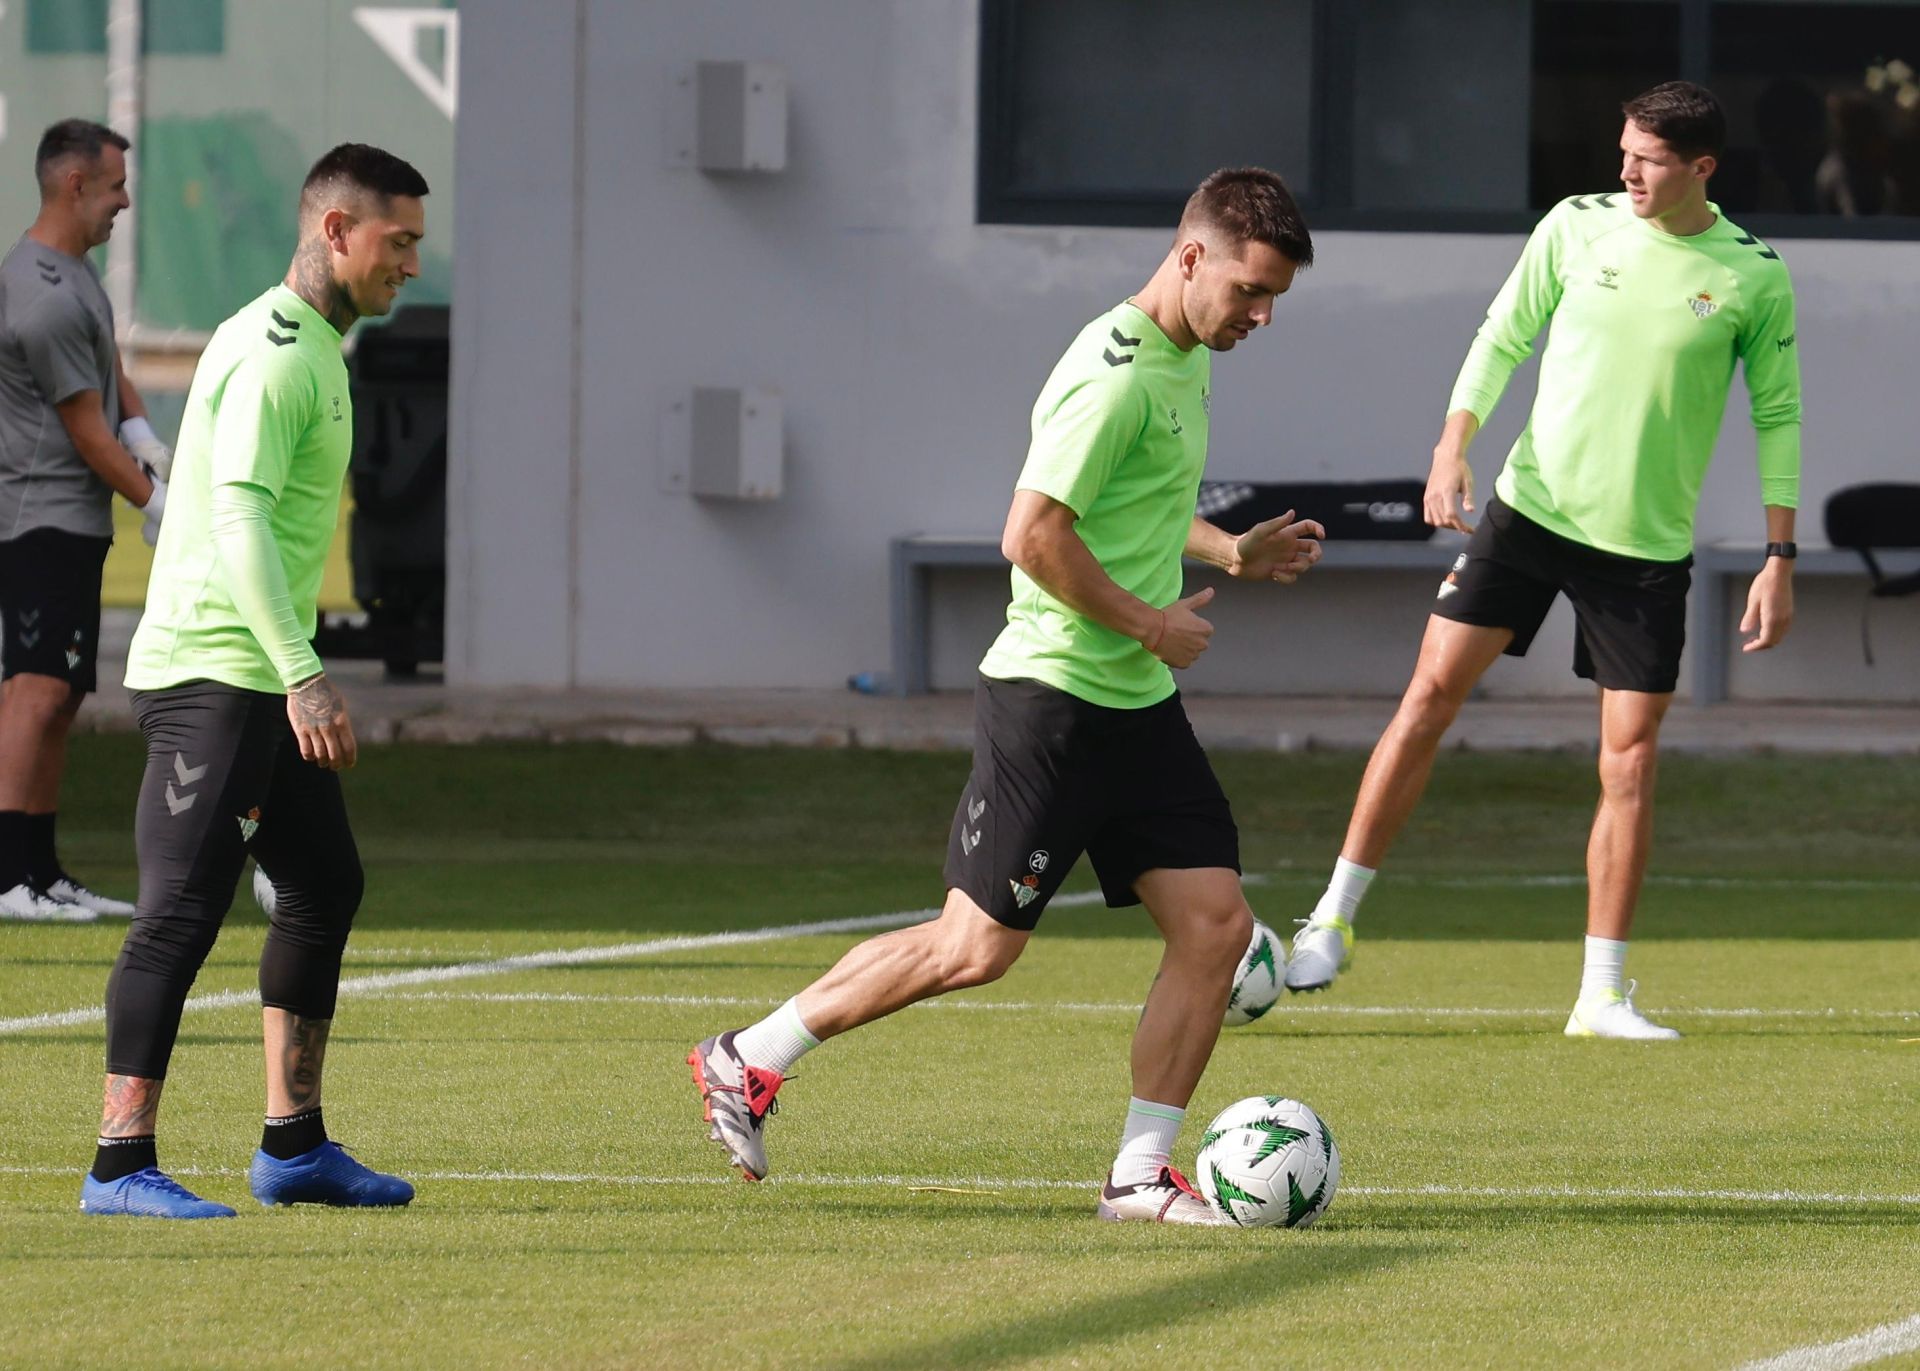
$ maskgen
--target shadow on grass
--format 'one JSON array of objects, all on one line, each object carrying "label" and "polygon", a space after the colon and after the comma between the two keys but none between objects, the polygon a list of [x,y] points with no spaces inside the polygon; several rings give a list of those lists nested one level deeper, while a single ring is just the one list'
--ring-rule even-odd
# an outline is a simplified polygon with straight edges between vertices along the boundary
[{"label": "shadow on grass", "polygon": [[1920,1205],[1888,1202],[1823,1203],[1784,1197],[1759,1199],[1611,1199],[1569,1195],[1463,1201],[1452,1197],[1434,1197],[1415,1202],[1371,1198],[1361,1212],[1346,1215],[1350,1223],[1366,1230],[1415,1234],[1460,1233],[1483,1236],[1491,1229],[1653,1227],[1780,1230],[1787,1228],[1860,1229],[1920,1227]]},{"label": "shadow on grass", "polygon": [[894,1371],[898,1368],[987,1367],[1083,1352],[1099,1365],[1096,1349],[1133,1335],[1170,1333],[1190,1321],[1234,1319],[1247,1309],[1294,1299],[1320,1285],[1334,1284],[1423,1257],[1434,1250],[1417,1246],[1368,1244],[1321,1245],[1306,1235],[1277,1230],[1222,1234],[1221,1249],[1193,1252],[1193,1273],[1171,1281],[1161,1279],[1123,1289],[1106,1288],[1041,1311],[988,1320],[965,1332],[938,1334],[824,1364],[834,1371]]}]

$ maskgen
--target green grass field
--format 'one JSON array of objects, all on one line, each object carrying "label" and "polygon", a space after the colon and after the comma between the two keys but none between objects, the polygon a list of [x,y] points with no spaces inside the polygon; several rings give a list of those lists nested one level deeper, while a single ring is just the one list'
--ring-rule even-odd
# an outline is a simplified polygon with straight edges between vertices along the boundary
[{"label": "green grass field", "polygon": [[[693,1039],[761,1014],[834,960],[860,932],[716,942],[713,934],[920,909],[937,902],[947,821],[966,768],[956,754],[503,747],[374,749],[348,782],[370,886],[348,961],[325,1095],[330,1129],[374,1164],[415,1178],[420,1198],[405,1212],[261,1211],[245,1193],[260,1108],[259,1011],[244,1004],[189,1011],[167,1091],[160,1159],[241,1218],[198,1225],[82,1218],[75,1206],[97,1116],[102,1032],[97,1021],[22,1022],[97,1006],[121,927],[0,927],[0,1366],[1167,1367],[1241,1365],[1727,1367],[1920,1316],[1920,771],[1910,759],[1669,759],[1663,777],[1660,843],[1631,963],[1642,1007],[1687,1032],[1676,1045],[1570,1042],[1559,1034],[1577,980],[1591,761],[1567,755],[1451,755],[1365,911],[1354,967],[1336,987],[1223,1036],[1176,1157],[1186,1164],[1210,1113],[1249,1093],[1292,1093],[1325,1114],[1345,1154],[1342,1192],[1314,1230],[1176,1230],[1095,1223],[1090,1210],[1125,1108],[1127,1039],[1158,948],[1141,912],[1058,908],[1007,979],[831,1042],[800,1065],[768,1134],[776,1181],[744,1186],[706,1140],[683,1058]],[[1240,820],[1255,912],[1284,932],[1311,903],[1334,855],[1362,758],[1311,754],[1217,758]],[[61,830],[68,863],[102,887],[129,894],[136,739],[78,739]],[[249,990],[264,923],[243,894],[195,993]],[[368,977],[585,947],[616,950],[599,958],[372,987]],[[1920,1367],[1912,1350],[1875,1365]]]}]

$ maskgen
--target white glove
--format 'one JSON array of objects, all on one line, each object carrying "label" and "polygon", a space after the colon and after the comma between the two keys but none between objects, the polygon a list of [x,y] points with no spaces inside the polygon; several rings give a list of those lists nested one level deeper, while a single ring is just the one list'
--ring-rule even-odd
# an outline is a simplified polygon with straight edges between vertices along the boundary
[{"label": "white glove", "polygon": [[141,532],[143,540],[149,547],[156,546],[166,501],[167,483],[156,475],[151,478],[152,492],[146,504],[141,507],[144,518]]},{"label": "white glove", "polygon": [[150,476],[164,482],[170,480],[173,452],[157,436],[145,417],[131,417],[120,425],[120,438],[123,445]]}]

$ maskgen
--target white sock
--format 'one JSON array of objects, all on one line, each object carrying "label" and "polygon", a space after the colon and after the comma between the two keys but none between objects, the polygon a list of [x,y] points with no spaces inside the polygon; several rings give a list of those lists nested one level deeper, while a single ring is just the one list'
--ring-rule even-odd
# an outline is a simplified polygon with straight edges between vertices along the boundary
[{"label": "white sock", "polygon": [[1329,884],[1312,914],[1312,922],[1331,922],[1337,917],[1351,923],[1357,915],[1358,907],[1376,873],[1375,869],[1364,867],[1340,858],[1336,862]]},{"label": "white sock", "polygon": [[1586,936],[1580,999],[1608,998],[1625,992],[1624,964],[1628,946],[1626,941]]},{"label": "white sock", "polygon": [[1173,1145],[1185,1117],[1185,1109],[1147,1101],[1131,1097],[1119,1150],[1113,1168],[1112,1180],[1115,1185],[1147,1184],[1157,1180],[1161,1169],[1169,1164]]},{"label": "white sock", "polygon": [[819,1045],[819,1040],[809,1032],[798,1012],[797,998],[788,1000],[766,1018],[736,1033],[733,1046],[746,1064],[780,1072],[783,1077],[790,1074],[793,1065],[807,1052]]}]

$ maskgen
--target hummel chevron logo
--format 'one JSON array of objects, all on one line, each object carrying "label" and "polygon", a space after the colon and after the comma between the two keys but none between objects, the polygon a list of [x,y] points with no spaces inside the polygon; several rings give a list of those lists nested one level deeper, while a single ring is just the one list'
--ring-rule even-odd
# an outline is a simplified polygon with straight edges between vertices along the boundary
[{"label": "hummel chevron logo", "polygon": [[[1126,353],[1117,354],[1111,349],[1103,349],[1103,358],[1111,366],[1116,367],[1134,362],[1134,356]],[[1130,338],[1121,333],[1116,326],[1111,331],[1110,335],[1116,345],[1122,348],[1136,348],[1144,341],[1140,338]]]},{"label": "hummel chevron logo", "polygon": [[[175,777],[183,791],[205,777],[211,763],[203,764],[197,768],[190,767],[186,764],[183,753],[176,752],[174,766]],[[195,793],[180,794],[175,791],[175,782],[169,781],[165,787],[165,798],[171,814],[177,816],[191,808],[198,798]]]},{"label": "hummel chevron logo", "polygon": [[300,327],[300,322],[290,320],[281,315],[277,310],[270,310],[270,314],[273,320],[280,328],[290,331],[297,331]]},{"label": "hummel chevron logo", "polygon": [[24,647],[31,648],[37,645],[41,635],[40,630],[36,629],[30,632],[23,632],[19,635],[21,643]]},{"label": "hummel chevron logo", "polygon": [[1760,248],[1759,254],[1762,258],[1770,260],[1779,260],[1777,253],[1750,233],[1746,233],[1734,240],[1740,245]]},{"label": "hummel chevron logo", "polygon": [[36,263],[42,278],[47,284],[56,285],[61,283],[62,278],[56,265],[36,258]]},{"label": "hummel chevron logo", "polygon": [[985,800],[970,801],[968,808],[969,821],[976,823],[987,807]]},{"label": "hummel chevron logo", "polygon": [[280,335],[270,328],[265,333],[266,338],[276,346],[284,346],[289,345],[297,341],[296,337]]},{"label": "hummel chevron logo", "polygon": [[[1607,192],[1592,197],[1594,203],[1603,208],[1611,208],[1616,192]],[[1575,196],[1570,198],[1570,202],[1576,209],[1585,210],[1590,208],[1586,196]]]}]

